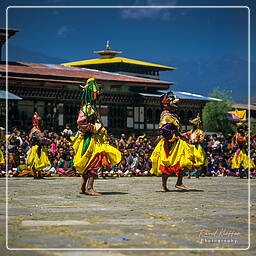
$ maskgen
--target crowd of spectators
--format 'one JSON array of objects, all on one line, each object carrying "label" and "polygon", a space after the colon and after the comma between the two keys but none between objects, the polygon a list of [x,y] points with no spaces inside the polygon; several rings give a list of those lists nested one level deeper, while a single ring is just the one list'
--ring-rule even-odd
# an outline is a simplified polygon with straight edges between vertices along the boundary
[{"label": "crowd of spectators", "polygon": [[[121,162],[110,170],[101,170],[100,174],[103,178],[108,177],[139,176],[151,176],[150,172],[151,166],[150,157],[153,150],[158,141],[157,137],[154,138],[144,135],[138,137],[132,136],[127,136],[123,132],[119,137],[109,136],[109,143],[119,149],[122,154],[122,158]],[[222,135],[206,135],[203,145],[206,152],[209,163],[200,173],[201,176],[246,176],[246,170],[231,170],[231,162],[234,152],[232,145],[232,135],[225,137]],[[45,131],[45,136],[53,141],[48,147],[48,153],[51,165],[43,170],[44,176],[81,176],[76,170],[73,165],[74,149],[73,151],[71,137],[73,133],[71,129],[67,126],[65,130],[59,133],[55,132]],[[26,163],[27,153],[30,148],[29,135],[23,131],[15,129],[10,135],[7,135],[8,159],[8,176],[33,176],[32,172]],[[256,134],[251,139],[251,159],[256,162]],[[5,164],[0,165],[0,176],[6,176],[6,171]],[[6,151],[6,145],[5,141],[1,141],[0,148],[2,152]],[[195,171],[191,170],[186,172],[188,176],[195,175]],[[251,176],[256,177],[256,171],[251,169]]]}]

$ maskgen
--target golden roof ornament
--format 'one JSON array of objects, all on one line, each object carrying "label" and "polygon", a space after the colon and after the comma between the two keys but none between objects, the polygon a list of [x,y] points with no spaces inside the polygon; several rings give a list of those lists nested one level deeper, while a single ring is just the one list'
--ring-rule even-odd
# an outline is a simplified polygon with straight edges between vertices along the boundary
[{"label": "golden roof ornament", "polygon": [[107,39],[105,49],[106,51],[110,50],[110,43]]},{"label": "golden roof ornament", "polygon": [[105,50],[101,51],[95,51],[93,52],[99,54],[101,59],[106,59],[113,58],[118,54],[123,53],[120,51],[112,51],[110,48],[110,42],[111,41],[107,40],[105,46]]}]

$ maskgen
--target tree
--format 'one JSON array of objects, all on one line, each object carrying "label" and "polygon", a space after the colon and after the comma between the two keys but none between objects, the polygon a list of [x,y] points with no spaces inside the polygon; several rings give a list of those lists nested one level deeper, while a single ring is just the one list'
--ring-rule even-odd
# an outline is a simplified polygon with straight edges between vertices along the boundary
[{"label": "tree", "polygon": [[230,95],[230,91],[225,90],[221,91],[217,88],[213,89],[213,93],[208,96],[212,97],[217,98],[221,100],[221,101],[208,102],[205,106],[203,110],[203,122],[206,127],[207,131],[214,132],[220,132],[224,135],[235,132],[233,124],[232,126],[232,121],[229,115],[227,112],[232,110],[231,104],[232,104]]},{"label": "tree", "polygon": [[256,134],[256,118],[252,118],[251,116],[250,123],[250,129],[252,133]]}]

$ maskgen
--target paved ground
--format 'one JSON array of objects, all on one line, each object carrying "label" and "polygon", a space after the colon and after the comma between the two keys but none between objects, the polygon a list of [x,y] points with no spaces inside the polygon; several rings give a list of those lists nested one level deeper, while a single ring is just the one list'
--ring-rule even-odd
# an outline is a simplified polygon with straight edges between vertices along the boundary
[{"label": "paved ground", "polygon": [[[96,180],[96,190],[104,193],[101,197],[94,197],[78,194],[80,178],[66,178],[54,177],[43,180],[34,180],[30,178],[10,178],[8,184],[9,195],[8,220],[8,245],[11,251],[5,250],[5,190],[5,180],[0,178],[1,192],[0,238],[1,244],[0,255],[29,255],[75,256],[86,255],[90,256],[107,255],[115,256],[132,255],[182,255],[195,254],[204,255],[208,254],[221,255],[241,255],[254,254],[253,249],[246,251],[233,250],[248,248],[248,189],[247,180],[230,177],[221,177],[193,179],[183,182],[193,190],[186,192],[174,190],[175,177],[169,179],[169,187],[172,192],[164,193],[159,192],[161,178],[155,177],[133,177]],[[255,210],[255,193],[256,180],[251,180],[252,195],[251,230],[251,239],[255,240],[256,215]],[[194,248],[231,248],[231,251],[199,251]],[[119,248],[153,248],[153,251],[124,251]],[[37,251],[33,248],[66,248],[65,252],[57,250],[51,251]],[[87,248],[116,249],[109,251],[82,251],[81,248]],[[170,251],[159,251],[158,248],[167,249],[177,249]],[[183,251],[184,247],[191,251]],[[31,248],[31,251],[21,250]]]}]

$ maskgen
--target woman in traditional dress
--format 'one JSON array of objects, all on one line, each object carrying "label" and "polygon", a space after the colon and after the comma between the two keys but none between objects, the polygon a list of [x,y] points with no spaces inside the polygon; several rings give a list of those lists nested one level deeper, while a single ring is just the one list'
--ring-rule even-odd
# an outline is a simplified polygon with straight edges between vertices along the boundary
[{"label": "woman in traditional dress", "polygon": [[162,175],[162,186],[161,191],[165,192],[169,191],[167,187],[167,180],[170,175],[174,173],[178,176],[177,181],[175,187],[179,189],[185,190],[189,190],[182,182],[184,174],[184,169],[191,169],[192,165],[193,155],[193,151],[190,145],[182,139],[181,130],[181,126],[180,121],[177,115],[177,104],[178,100],[175,95],[171,92],[161,95],[161,100],[160,104],[162,113],[161,112],[159,127],[160,128],[161,138],[154,150],[151,156],[152,165],[151,174]]},{"label": "woman in traditional dress", "polygon": [[[233,138],[232,142],[232,146],[235,151],[232,161],[231,168],[239,170],[240,176],[242,179],[244,175],[244,171],[246,171],[249,167],[249,160],[250,156],[248,152],[247,151],[247,145],[248,147],[247,138],[245,132],[245,128],[247,127],[245,123],[240,122],[236,124],[237,127],[237,131]],[[255,164],[254,164],[253,160],[250,159],[250,169],[255,168]]]},{"label": "woman in traditional dress", "polygon": [[48,157],[48,152],[47,145],[51,144],[51,140],[44,137],[44,133],[41,131],[42,121],[41,117],[39,116],[37,112],[36,111],[32,118],[32,122],[33,126],[29,135],[31,148],[27,153],[27,163],[29,167],[33,170],[33,173],[34,179],[43,179],[42,170],[46,167],[51,166],[51,164]]},{"label": "woman in traditional dress", "polygon": [[115,148],[108,143],[107,138],[106,130],[103,125],[101,120],[98,115],[96,107],[96,102],[99,92],[99,87],[94,78],[89,78],[87,81],[85,86],[80,86],[83,88],[82,103],[77,122],[78,127],[78,131],[75,137],[73,138],[74,142],[73,147],[75,152],[74,161],[74,166],[78,172],[82,173],[82,181],[80,193],[82,194],[95,195],[101,195],[97,192],[93,189],[94,180],[97,176],[101,168],[108,170],[121,161],[121,153]]}]

